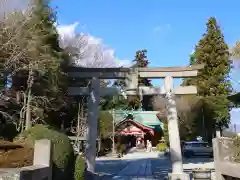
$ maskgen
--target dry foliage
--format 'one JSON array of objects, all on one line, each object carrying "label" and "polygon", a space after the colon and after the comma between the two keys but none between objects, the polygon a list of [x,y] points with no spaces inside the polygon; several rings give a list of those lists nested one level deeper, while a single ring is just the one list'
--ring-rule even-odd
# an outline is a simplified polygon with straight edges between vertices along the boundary
[{"label": "dry foliage", "polygon": [[71,64],[74,66],[79,66],[93,68],[97,68],[114,67],[118,66],[114,60],[105,56],[104,52],[105,50],[99,42],[92,42],[90,36],[82,33],[80,34],[76,34],[73,36],[64,36],[60,37],[60,46],[70,55],[71,59]]},{"label": "dry foliage", "polygon": [[26,87],[23,87],[21,91],[17,90],[22,104],[22,108],[19,113],[20,115],[20,123],[18,126],[19,129],[24,124],[23,122],[26,117],[25,126],[30,128],[32,121],[39,121],[40,118],[42,118],[42,107],[50,106],[51,103],[49,98],[45,96],[37,96],[33,95],[32,88],[37,76],[43,75],[47,72],[57,70],[60,64],[56,58],[49,52],[50,45],[46,44],[44,39],[40,37],[48,36],[48,32],[41,28],[44,22],[38,20],[38,18],[33,12],[34,8],[33,6],[32,9],[28,7],[28,11],[11,13],[4,17],[3,21],[0,22],[0,62],[3,73],[4,72],[13,79],[13,87],[14,85],[14,77],[18,77],[19,74],[22,74],[27,72],[25,81]]},{"label": "dry foliage", "polygon": [[[179,127],[180,135],[182,139],[193,137],[197,132],[196,116],[197,116],[196,110],[198,109],[199,103],[200,102],[198,97],[194,96],[186,95],[186,96],[179,97],[181,96],[176,97],[177,116],[178,116]],[[167,120],[166,100],[163,96],[158,96],[154,98],[153,102],[153,106],[156,111],[159,111],[158,116],[158,118],[164,122],[165,125]]]},{"label": "dry foliage", "polygon": [[1,141],[0,139],[0,168],[17,168],[22,167],[29,166],[33,164],[33,149],[25,145],[22,145],[11,142],[5,141]]},{"label": "dry foliage", "polygon": [[[34,101],[34,99],[41,99],[48,100],[43,97],[34,97],[31,93],[31,88],[33,84],[34,80],[34,72],[44,72],[47,68],[52,66],[49,63],[51,59],[50,55],[49,58],[44,54],[39,53],[36,49],[45,48],[40,46],[41,45],[43,46],[38,40],[39,35],[41,30],[37,30],[37,25],[34,21],[34,17],[31,16],[31,11],[28,15],[20,12],[12,14],[5,18],[4,22],[1,22],[0,33],[0,48],[1,62],[0,62],[3,67],[3,71],[7,72],[8,76],[14,77],[17,73],[22,72],[28,72],[27,86],[27,91],[23,91],[19,94],[23,94],[23,106],[20,112],[20,116],[21,121],[23,116],[24,117],[27,110],[35,112],[37,106],[34,106],[33,102],[35,103],[39,101]],[[20,122],[19,127],[24,123]]]},{"label": "dry foliage", "polygon": [[240,56],[240,41],[237,41],[235,45],[232,49],[230,49],[232,57],[234,60],[238,60],[239,62]]},{"label": "dry foliage", "polygon": [[[192,110],[197,107],[198,99],[196,96],[189,96],[185,95],[187,96],[176,96],[175,98],[178,115],[179,119],[180,119],[180,123],[182,123],[185,121],[187,121],[187,119],[192,118],[193,114]],[[159,119],[166,119],[167,115],[167,108],[166,110],[167,101],[164,96],[160,95],[159,95],[154,98],[153,99],[153,107],[155,111],[159,111],[158,116]]]},{"label": "dry foliage", "polygon": [[0,3],[0,21],[5,19],[9,14],[16,12],[20,12],[25,11],[31,7],[30,4],[31,2],[32,4],[32,0],[23,0],[25,1],[19,0],[1,0]]}]

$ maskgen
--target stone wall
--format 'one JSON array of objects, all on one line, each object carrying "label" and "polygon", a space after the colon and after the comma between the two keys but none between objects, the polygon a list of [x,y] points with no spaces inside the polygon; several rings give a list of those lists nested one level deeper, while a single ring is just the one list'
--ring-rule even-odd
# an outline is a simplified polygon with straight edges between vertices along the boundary
[{"label": "stone wall", "polygon": [[34,154],[33,165],[31,166],[26,167],[18,168],[0,169],[0,180],[51,180],[52,178],[52,169],[51,150],[52,148],[51,141],[46,139],[41,139],[43,140],[37,140],[35,143],[34,150]]},{"label": "stone wall", "polygon": [[240,180],[240,163],[237,163],[235,160],[236,153],[233,150],[237,148],[233,148],[233,140],[234,139],[230,138],[220,137],[222,138],[217,138],[213,139],[213,143],[214,159],[215,168],[216,180],[227,180],[238,179]]}]

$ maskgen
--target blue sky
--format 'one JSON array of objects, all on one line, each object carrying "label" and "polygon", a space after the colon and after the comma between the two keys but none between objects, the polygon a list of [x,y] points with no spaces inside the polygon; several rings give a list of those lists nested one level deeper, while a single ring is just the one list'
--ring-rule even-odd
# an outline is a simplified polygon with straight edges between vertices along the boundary
[{"label": "blue sky", "polygon": [[[114,49],[118,59],[124,59],[133,60],[136,50],[143,49],[148,49],[148,58],[151,62],[151,66],[180,66],[189,64],[189,55],[193,50],[195,45],[202,36],[206,28],[205,23],[210,16],[216,17],[223,31],[227,43],[231,46],[240,38],[240,20],[239,22],[240,13],[239,9],[240,5],[240,0],[221,1],[213,0],[192,1],[188,0],[182,1],[167,1],[153,0],[149,1],[123,0],[93,0],[87,0],[83,1],[77,0],[55,0],[52,5],[57,6],[58,18],[59,24],[71,24],[78,21],[81,24],[77,27],[77,31],[89,33],[95,37],[102,39],[105,44]],[[232,74],[232,78],[236,81],[240,80],[240,74],[233,70]],[[240,85],[234,82],[234,88],[240,90]],[[154,84],[161,84],[158,81],[154,81]]]}]

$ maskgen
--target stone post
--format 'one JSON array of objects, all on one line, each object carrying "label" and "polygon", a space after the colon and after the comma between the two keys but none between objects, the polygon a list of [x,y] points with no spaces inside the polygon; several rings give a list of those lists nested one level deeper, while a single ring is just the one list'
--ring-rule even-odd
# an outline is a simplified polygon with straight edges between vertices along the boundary
[{"label": "stone post", "polygon": [[41,139],[43,140],[37,140],[35,141],[34,152],[33,165],[37,166],[42,165],[48,167],[49,167],[48,175],[48,179],[51,180],[52,178],[52,145],[50,140],[46,139]]},{"label": "stone post", "polygon": [[221,137],[221,133],[220,128],[217,128],[216,131],[216,138],[220,138]]},{"label": "stone post", "polygon": [[224,180],[224,178],[221,173],[219,166],[220,161],[221,162],[220,158],[219,147],[219,138],[215,138],[213,139],[212,140],[213,151],[214,159],[215,175],[216,178],[214,179],[219,180]]}]

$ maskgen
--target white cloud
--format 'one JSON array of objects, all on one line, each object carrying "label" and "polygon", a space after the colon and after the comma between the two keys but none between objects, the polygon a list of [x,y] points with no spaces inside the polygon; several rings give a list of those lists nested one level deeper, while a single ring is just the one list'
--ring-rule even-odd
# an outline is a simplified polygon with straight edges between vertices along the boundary
[{"label": "white cloud", "polygon": [[153,31],[156,32],[161,30],[163,28],[161,26],[157,26],[153,28]]},{"label": "white cloud", "polygon": [[153,32],[165,32],[170,30],[171,29],[171,25],[169,24],[165,24],[167,25],[159,25],[153,28]]},{"label": "white cloud", "polygon": [[[75,59],[76,64],[83,66],[90,67],[111,67],[124,66],[128,66],[131,64],[129,60],[125,60],[117,59],[115,55],[115,50],[111,48],[104,44],[102,39],[100,38],[95,37],[89,34],[80,33],[80,34],[76,33],[76,28],[80,25],[78,24],[80,23],[76,22],[75,23],[67,25],[61,25],[57,27],[57,29],[60,35],[60,43],[63,48],[69,47],[74,48],[79,50],[79,54],[85,54]],[[101,58],[95,59],[96,55]]]},{"label": "white cloud", "polygon": [[233,112],[240,112],[240,108],[234,108],[230,111]]},{"label": "white cloud", "polygon": [[77,34],[75,33],[76,27],[80,24],[77,22],[74,23],[69,25],[65,25],[59,26],[57,28],[59,35],[60,33],[61,38],[65,38],[63,37],[67,36],[70,38],[72,38]]}]

